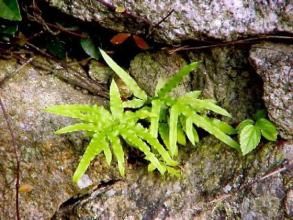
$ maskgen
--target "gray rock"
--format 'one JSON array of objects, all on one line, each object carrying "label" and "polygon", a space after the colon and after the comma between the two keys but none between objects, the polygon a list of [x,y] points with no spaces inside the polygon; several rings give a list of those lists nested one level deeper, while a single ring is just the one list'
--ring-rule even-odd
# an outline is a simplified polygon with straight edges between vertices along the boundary
[{"label": "gray rock", "polygon": [[262,78],[264,85],[264,91],[263,98],[270,118],[277,126],[282,137],[286,139],[293,139],[293,94],[292,90],[293,80],[293,46],[291,45],[268,43],[255,45],[251,48],[250,55],[251,61],[257,72]]},{"label": "gray rock", "polygon": [[[126,179],[102,185],[89,194],[85,194],[76,199],[66,202],[55,215],[53,219],[116,219],[241,219],[284,219],[284,208],[281,204],[285,196],[286,187],[282,181],[283,177],[280,173],[260,182],[250,185],[251,180],[256,179],[269,171],[275,164],[279,164],[288,156],[284,147],[274,147],[271,143],[265,146],[256,153],[245,159],[240,158],[238,154],[211,137],[204,139],[192,153],[181,154],[183,175],[182,179],[174,179],[164,178],[154,174],[137,173],[132,175],[128,175]],[[231,194],[226,194],[224,188],[229,181],[232,189]]]},{"label": "gray rock", "polygon": [[[20,185],[26,187],[20,194],[20,214],[22,219],[49,219],[57,209],[59,205],[72,196],[78,191],[72,182],[71,177],[83,152],[87,142],[81,133],[59,136],[54,134],[55,130],[73,122],[73,120],[57,116],[44,112],[45,107],[52,105],[66,103],[98,103],[102,104],[103,100],[97,98],[97,97],[84,94],[81,90],[77,90],[72,86],[62,81],[57,77],[40,70],[30,65],[24,67],[12,76],[11,75],[20,65],[15,60],[0,60],[0,76],[11,76],[10,79],[6,77],[5,81],[1,81],[1,96],[12,124],[13,131],[21,153],[20,178]],[[0,168],[1,172],[0,185],[1,192],[0,197],[0,219],[14,219],[15,215],[15,155],[13,151],[11,140],[2,112],[0,112]],[[94,169],[88,172],[89,177],[94,183],[113,178],[116,171],[110,171],[102,160],[97,160],[93,165]]]},{"label": "gray rock", "polygon": [[[253,35],[269,34],[279,32],[293,33],[293,6],[292,1],[256,1],[252,0],[246,1],[241,0],[225,1],[219,1],[215,0],[209,1],[182,0],[148,1],[120,0],[111,1],[85,0],[46,0],[53,6],[68,14],[85,21],[93,21],[98,23],[102,26],[119,32],[142,33],[150,32],[153,37],[158,41],[170,44],[175,43],[180,43],[187,40],[201,39],[202,40],[211,38],[225,40],[230,40]],[[126,13],[115,12],[115,6],[122,6],[126,9]],[[171,10],[175,11],[160,24],[156,28],[156,24],[162,20]],[[104,2],[104,4],[99,3]]]},{"label": "gray rock", "polygon": [[[140,87],[144,89],[149,95],[154,96],[156,87],[159,80],[162,82],[166,81],[186,64],[185,60],[180,56],[176,54],[170,55],[165,52],[161,51],[154,53],[142,53],[137,55],[131,62],[129,71]],[[183,95],[185,92],[190,91],[191,87],[190,80],[190,76],[186,76],[180,84],[173,90],[171,94],[175,95]]]},{"label": "gray rock", "polygon": [[[220,106],[228,110],[232,115],[231,123],[238,123],[254,114],[258,108],[262,108],[261,91],[262,87],[262,83],[259,77],[251,68],[248,61],[248,51],[244,49],[240,49],[231,47],[227,48],[215,48],[202,52],[195,52],[189,53],[189,56],[192,61],[200,61],[201,63],[199,68],[192,76],[192,82],[193,90],[202,90],[203,97],[207,98],[211,98],[217,101]],[[224,120],[228,120],[226,117]]]}]

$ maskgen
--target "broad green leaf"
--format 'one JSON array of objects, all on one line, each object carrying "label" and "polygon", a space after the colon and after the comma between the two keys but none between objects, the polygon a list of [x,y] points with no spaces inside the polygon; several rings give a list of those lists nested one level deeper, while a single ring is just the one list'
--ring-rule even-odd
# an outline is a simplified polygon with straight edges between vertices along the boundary
[{"label": "broad green leaf", "polygon": [[109,140],[111,143],[111,144],[115,158],[117,159],[118,167],[119,171],[121,176],[125,176],[125,163],[123,147],[122,146],[119,137],[113,135],[109,135],[111,136],[108,136]]},{"label": "broad green leaf", "polygon": [[166,163],[166,164],[170,166],[175,166],[179,164],[174,160],[172,159],[171,158],[169,154],[165,149],[159,142],[157,138],[155,138],[150,134],[148,130],[142,127],[141,125],[137,124],[132,130],[142,139],[149,143],[149,144],[154,150],[158,152]]},{"label": "broad green leaf", "polygon": [[151,133],[153,137],[157,138],[158,134],[158,130],[159,126],[160,115],[162,103],[158,100],[153,100],[152,103],[152,111],[151,109],[152,113],[156,116],[152,118],[151,117],[150,133]]},{"label": "broad green leaf", "polygon": [[178,123],[177,126],[177,142],[181,145],[185,146],[186,144],[186,140],[185,135],[182,128],[180,123]]},{"label": "broad green leaf", "polygon": [[110,88],[110,107],[112,114],[115,118],[121,118],[123,114],[124,108],[123,110],[122,99],[121,101],[119,90],[114,80],[113,79]]},{"label": "broad green leaf", "polygon": [[143,106],[145,102],[144,100],[138,99],[135,98],[135,99],[130,100],[123,102],[123,107],[126,108],[139,108]]},{"label": "broad green leaf", "polygon": [[100,48],[100,52],[105,61],[109,66],[122,80],[124,82],[137,98],[139,98],[143,100],[147,100],[147,96],[145,92],[139,87],[134,79],[124,70],[109,56],[101,49]]},{"label": "broad green leaf", "polygon": [[240,135],[240,147],[243,155],[245,155],[252,151],[252,150],[256,148],[260,141],[261,137],[261,132],[259,128],[253,125],[247,125],[241,130]]},{"label": "broad green leaf", "polygon": [[169,128],[167,123],[159,123],[159,132],[160,136],[162,139],[165,145],[168,149],[170,149],[169,140]]},{"label": "broad green leaf", "polygon": [[163,97],[165,96],[181,82],[183,78],[187,75],[192,71],[197,68],[199,63],[198,62],[194,62],[187,65],[186,65],[182,68],[166,82],[164,86],[158,91],[158,95],[159,97]]},{"label": "broad green leaf", "polygon": [[276,128],[274,124],[268,120],[264,118],[261,118],[256,122],[255,127],[256,125],[259,129],[260,128],[262,136],[264,136],[267,140],[272,141],[276,141],[278,133]]},{"label": "broad green leaf", "polygon": [[96,134],[94,135],[86,149],[85,153],[83,155],[73,176],[73,181],[76,182],[81,178],[87,169],[90,164],[90,163],[98,154],[102,152],[103,149],[106,142],[104,138],[104,134],[102,133],[98,134]]},{"label": "broad green leaf", "polygon": [[170,114],[169,127],[169,133],[170,153],[172,157],[178,155],[177,138],[177,128],[179,112],[177,108],[177,105],[173,105],[170,110]]},{"label": "broad green leaf", "polygon": [[13,21],[21,21],[22,19],[20,12],[19,7],[17,0],[0,0],[0,18],[1,18]]},{"label": "broad green leaf", "polygon": [[242,129],[248,125],[253,125],[254,123],[254,121],[250,119],[245,119],[247,120],[244,120],[239,124],[238,125],[236,128],[236,130],[239,134],[240,133]]},{"label": "broad green leaf", "polygon": [[61,134],[73,132],[80,131],[88,131],[93,132],[99,130],[101,127],[94,124],[88,123],[79,123],[75,124],[68,126],[62,128],[56,131],[55,130],[55,134]]},{"label": "broad green leaf", "polygon": [[100,58],[100,54],[99,51],[95,45],[91,38],[87,38],[85,39],[81,39],[80,42],[81,46],[87,55],[89,55],[91,58],[98,59]]},{"label": "broad green leaf", "polygon": [[218,128],[223,132],[229,135],[232,135],[237,133],[236,130],[237,129],[235,129],[227,123],[218,119],[214,118],[210,119],[209,119],[212,124],[213,125]]}]

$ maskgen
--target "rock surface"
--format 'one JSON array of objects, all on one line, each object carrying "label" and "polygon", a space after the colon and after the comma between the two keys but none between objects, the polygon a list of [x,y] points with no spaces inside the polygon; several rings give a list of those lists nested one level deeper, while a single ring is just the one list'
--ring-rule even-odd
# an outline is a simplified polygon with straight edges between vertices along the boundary
[{"label": "rock surface", "polygon": [[[280,32],[284,32],[293,33],[293,5],[291,1],[256,1],[252,0],[246,1],[240,0],[226,1],[219,1],[215,0],[209,1],[184,0],[146,1],[122,0],[76,0],[72,1],[64,0],[46,0],[53,6],[70,15],[85,21],[93,21],[98,23],[102,26],[119,32],[142,33],[150,32],[153,37],[158,41],[170,44],[175,43],[180,43],[187,40],[202,40],[210,38],[224,40],[230,40],[253,35],[270,34]],[[155,27],[171,10],[175,10],[159,26]],[[117,6],[125,8],[127,12],[114,12]]]},{"label": "rock surface", "polygon": [[54,220],[61,219],[240,219],[285,219],[285,209],[282,202],[291,183],[284,184],[283,180],[289,177],[278,173],[262,181],[249,185],[251,181],[263,175],[285,159],[289,159],[292,154],[292,143],[287,143],[277,148],[270,143],[262,147],[255,156],[251,155],[244,160],[240,160],[239,155],[214,139],[210,137],[204,139],[190,155],[185,155],[182,166],[183,175],[182,179],[166,179],[154,174],[137,173],[121,181],[113,182],[107,185],[101,186],[93,192],[70,201],[63,205],[53,218]]},{"label": "rock surface", "polygon": [[261,76],[264,83],[264,92],[263,97],[270,118],[277,126],[282,137],[286,139],[293,139],[293,93],[292,89],[293,83],[293,46],[291,45],[268,43],[255,45],[253,46],[250,53],[250,58],[252,63],[255,68],[257,73]]},{"label": "rock surface", "polygon": [[263,108],[263,103],[261,99],[262,89],[262,81],[249,65],[248,58],[248,50],[241,48],[235,48],[231,47],[218,48],[214,48],[206,51],[189,53],[190,61],[200,61],[201,63],[199,68],[192,76],[192,85],[194,90],[202,90],[204,98],[211,98],[217,101],[221,107],[223,107],[231,113],[233,118],[229,121],[237,124],[241,121],[249,117],[256,112],[257,109]]},{"label": "rock surface", "polygon": [[[129,72],[137,82],[141,88],[143,88],[149,95],[154,96],[156,87],[159,81],[163,82],[168,79],[183,67],[186,63],[184,59],[180,55],[174,54],[175,55],[170,55],[162,51],[154,53],[142,53],[136,56],[131,62]],[[173,95],[182,95],[186,92],[191,90],[190,76],[186,76],[185,78],[172,92]]]},{"label": "rock surface", "polygon": [[[77,133],[65,136],[58,136],[54,134],[54,130],[74,122],[66,118],[60,117],[44,112],[44,108],[50,105],[65,103],[103,103],[102,100],[74,88],[70,85],[62,81],[57,77],[35,68],[29,64],[13,75],[11,74],[20,66],[15,60],[0,60],[1,91],[1,96],[7,112],[12,124],[13,131],[21,153],[20,176],[20,185],[22,188],[20,195],[20,213],[22,219],[49,219],[57,209],[59,205],[76,193],[77,189],[72,183],[71,177],[85,146],[86,142],[82,135]],[[0,219],[14,219],[15,215],[15,155],[12,147],[11,138],[7,128],[2,112],[0,114],[0,168],[1,172],[0,185]],[[93,165],[94,169],[88,174],[93,183],[97,183],[102,180],[112,179],[116,171],[110,171],[101,159]]]}]

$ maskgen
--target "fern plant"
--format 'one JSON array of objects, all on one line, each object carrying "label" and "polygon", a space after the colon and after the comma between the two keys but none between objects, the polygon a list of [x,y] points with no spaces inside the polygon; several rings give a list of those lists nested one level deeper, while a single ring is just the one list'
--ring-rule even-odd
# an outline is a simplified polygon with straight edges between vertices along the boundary
[{"label": "fern plant", "polygon": [[125,163],[125,158],[123,149],[120,138],[123,138],[129,145],[134,147],[144,153],[145,159],[149,161],[151,165],[151,167],[157,169],[162,175],[167,171],[175,173],[175,170],[171,167],[177,165],[177,162],[173,160],[165,149],[156,138],[155,138],[137,121],[151,117],[152,117],[151,113],[147,110],[143,108],[135,112],[129,111],[125,111],[123,105],[118,88],[114,80],[113,80],[110,87],[110,112],[101,106],[79,105],[60,105],[47,108],[48,112],[68,117],[79,119],[82,122],[68,126],[56,131],[56,134],[61,134],[78,131],[84,131],[92,133],[92,138],[73,176],[73,181],[77,182],[87,169],[91,162],[98,154],[103,153],[105,156],[107,162],[110,166],[112,159],[112,151],[116,158],[120,174],[124,177],[125,171],[124,165]]},{"label": "fern plant", "polygon": [[149,130],[153,137],[158,138],[158,133],[168,149],[172,157],[177,156],[178,152],[177,143],[184,145],[186,144],[186,136],[193,145],[199,141],[198,135],[195,127],[202,128],[232,148],[239,149],[239,144],[228,135],[237,133],[232,127],[226,123],[215,118],[210,118],[207,113],[210,111],[224,116],[231,117],[231,115],[224,109],[215,104],[215,100],[205,99],[199,99],[201,91],[195,91],[189,92],[182,96],[177,98],[170,97],[170,92],[181,82],[184,77],[197,68],[198,64],[199,63],[195,62],[185,66],[180,70],[163,85],[158,84],[155,97],[148,97],[147,102],[145,95],[130,76],[109,57],[104,51],[100,50],[102,56],[106,62],[124,82],[131,89],[133,89],[133,93],[137,97],[125,103],[124,106],[131,108],[138,108],[151,102],[151,109],[152,117],[150,121],[150,126]]},{"label": "fern plant", "polygon": [[[114,80],[110,87],[110,112],[101,106],[79,105],[60,105],[47,108],[48,112],[63,116],[79,119],[81,122],[61,129],[55,132],[61,134],[78,131],[84,131],[92,134],[92,138],[83,155],[73,176],[73,181],[77,182],[85,172],[93,159],[100,153],[104,154],[107,162],[110,166],[112,159],[112,153],[117,158],[119,172],[123,176],[125,173],[125,157],[120,138],[124,139],[128,145],[136,148],[145,154],[145,159],[149,161],[148,171],[152,171],[156,169],[162,174],[168,172],[174,175],[178,175],[178,171],[176,168],[178,162],[173,159],[178,153],[177,143],[185,146],[187,138],[193,144],[199,141],[196,127],[202,128],[231,147],[238,149],[240,145],[228,135],[236,133],[231,126],[224,122],[208,116],[209,111],[225,116],[230,117],[232,116],[224,109],[215,104],[215,101],[208,99],[199,99],[200,91],[195,91],[189,92],[182,96],[175,98],[170,95],[171,90],[176,87],[184,77],[197,67],[198,63],[195,62],[185,66],[172,77],[159,89],[159,84],[155,97],[149,97],[137,84],[133,78],[109,57],[101,48],[100,52],[105,61],[124,82],[133,93],[134,97],[132,99],[122,102],[119,90]],[[148,120],[150,125],[147,129],[139,123],[143,120]],[[165,147],[161,144],[158,138],[160,136],[163,141]]]}]

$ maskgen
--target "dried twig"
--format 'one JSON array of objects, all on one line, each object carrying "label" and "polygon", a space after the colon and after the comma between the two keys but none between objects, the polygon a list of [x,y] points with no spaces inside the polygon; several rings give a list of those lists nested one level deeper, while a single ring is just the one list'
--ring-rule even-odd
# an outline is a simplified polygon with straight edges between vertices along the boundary
[{"label": "dried twig", "polygon": [[13,132],[8,115],[6,111],[3,103],[1,97],[0,98],[0,103],[1,109],[9,131],[10,133],[11,138],[15,156],[16,164],[16,176],[15,191],[16,197],[15,201],[16,215],[16,219],[19,220],[20,220],[19,203],[19,194],[20,176],[20,154],[16,141],[16,139]]},{"label": "dried twig", "polygon": [[179,51],[184,51],[197,50],[213,48],[218,47],[222,47],[226,46],[231,45],[248,44],[246,43],[253,42],[263,40],[293,40],[293,37],[289,36],[281,36],[269,35],[265,36],[255,37],[250,38],[242,39],[241,40],[229,41],[223,43],[219,43],[210,45],[197,46],[191,47],[185,45],[177,48],[167,50],[169,54],[172,54]]}]

